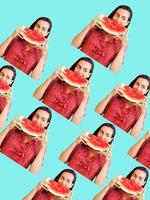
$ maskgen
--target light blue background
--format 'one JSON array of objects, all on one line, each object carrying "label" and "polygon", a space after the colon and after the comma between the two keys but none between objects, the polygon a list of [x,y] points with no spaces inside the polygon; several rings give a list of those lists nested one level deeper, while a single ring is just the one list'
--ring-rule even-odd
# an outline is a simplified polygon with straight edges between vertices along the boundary
[{"label": "light blue background", "polygon": [[[13,120],[16,115],[20,114],[27,116],[37,107],[43,104],[32,97],[34,91],[58,66],[62,64],[69,67],[80,57],[85,55],[70,44],[73,37],[79,32],[99,13],[107,15],[120,4],[125,4],[132,7],[134,14],[132,22],[129,28],[129,43],[125,60],[122,70],[118,74],[114,74],[95,61],[94,72],[91,81],[91,85],[90,98],[85,119],[78,127],[52,110],[53,117],[49,129],[48,146],[43,166],[39,174],[35,176],[6,157],[0,154],[0,199],[9,200],[7,199],[19,200],[35,187],[42,178],[48,176],[53,178],[63,169],[67,167],[58,160],[60,153],[84,130],[94,131],[98,126],[107,121],[93,111],[98,102],[103,98],[118,84],[122,82],[129,83],[139,74],[146,74],[150,75],[149,64],[149,50],[150,42],[149,37],[150,33],[149,24],[149,12],[150,4],[148,0],[142,1],[124,1],[118,0],[114,1],[106,0],[75,0],[61,0],[25,1],[13,0],[15,1],[1,1],[0,39],[0,44],[13,32],[18,25],[23,24],[28,26],[40,16],[47,16],[53,21],[53,27],[49,39],[49,47],[48,56],[44,72],[41,79],[36,81],[25,75],[21,71],[17,70],[17,77],[13,89],[13,101],[9,118],[6,126]],[[112,178],[118,174],[126,175],[135,167],[139,165],[139,163],[127,156],[127,151],[137,140],[128,135],[120,129],[116,127],[117,131],[116,137],[113,143],[113,155],[111,164],[107,179],[104,186],[100,187],[89,181],[84,177],[79,174],[76,185],[74,189],[74,200],[91,200]],[[144,129],[140,136],[141,138],[149,127],[150,111],[148,107],[148,114],[145,123]],[[149,180],[144,199],[148,200],[150,195]],[[1,59],[0,67],[7,63]]]}]

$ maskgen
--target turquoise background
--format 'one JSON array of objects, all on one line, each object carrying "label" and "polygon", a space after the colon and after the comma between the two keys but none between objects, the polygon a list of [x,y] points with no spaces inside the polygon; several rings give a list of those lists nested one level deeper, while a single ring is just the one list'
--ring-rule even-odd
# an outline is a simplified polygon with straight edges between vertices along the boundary
[{"label": "turquoise background", "polygon": [[[38,175],[34,175],[18,165],[0,153],[0,199],[11,200],[20,200],[39,183],[42,178],[48,176],[53,178],[63,169],[68,167],[60,162],[58,158],[61,152],[84,130],[94,131],[98,126],[107,121],[93,111],[98,102],[102,99],[118,84],[122,82],[129,83],[138,75],[143,73],[150,75],[149,64],[149,48],[150,44],[149,13],[150,4],[148,0],[142,1],[133,1],[129,0],[124,1],[118,0],[114,1],[106,0],[81,0],[61,0],[25,1],[14,0],[12,1],[1,1],[0,39],[0,44],[21,24],[28,26],[40,16],[47,16],[53,21],[53,27],[49,39],[49,47],[47,60],[44,72],[40,80],[34,81],[17,69],[17,77],[13,87],[13,101],[8,121],[6,127],[13,120],[16,115],[20,114],[27,116],[37,107],[43,104],[32,97],[34,90],[50,76],[58,66],[62,64],[69,67],[80,57],[85,55],[71,45],[72,38],[78,33],[99,13],[107,15],[115,8],[119,5],[124,4],[131,6],[134,14],[132,22],[129,28],[129,43],[123,67],[121,71],[116,75],[96,62],[94,72],[91,81],[90,97],[84,121],[78,127],[54,111],[52,111],[53,117],[49,127],[48,146],[42,169]],[[116,127],[117,133],[113,145],[113,153],[112,160],[107,179],[104,185],[100,187],[89,181],[84,177],[77,173],[78,176],[73,195],[75,200],[90,200],[115,176],[119,174],[126,176],[132,169],[140,164],[127,155],[128,150],[137,140]],[[150,116],[150,108],[148,108],[148,112],[144,128],[138,139],[142,137],[149,128]],[[150,195],[149,179],[146,189],[145,198],[147,200]],[[8,63],[0,59],[0,67]]]}]

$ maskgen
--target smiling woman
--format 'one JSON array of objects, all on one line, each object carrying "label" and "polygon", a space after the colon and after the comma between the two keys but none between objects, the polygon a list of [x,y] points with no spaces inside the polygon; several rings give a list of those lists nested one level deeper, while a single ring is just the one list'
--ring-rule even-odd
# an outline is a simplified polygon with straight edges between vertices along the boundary
[{"label": "smiling woman", "polygon": [[[47,52],[47,44],[44,46],[33,45],[33,44],[23,38],[20,37],[18,33],[19,30],[16,30],[9,38],[0,45],[0,56],[2,57],[7,61],[22,71],[27,74],[30,74],[32,78],[37,79],[41,76],[41,74],[44,69],[44,65],[46,60]],[[30,29],[37,32],[38,33],[47,40],[48,36],[49,36],[52,25],[52,24],[49,18],[43,17],[39,17],[30,27]]]},{"label": "smiling woman", "polygon": [[121,95],[118,93],[120,86],[118,86],[96,106],[95,111],[99,114],[103,116],[110,121],[127,132],[131,131],[130,132],[131,136],[137,137],[140,133],[143,127],[144,121],[145,120],[147,107],[146,106],[146,98],[150,89],[150,77],[146,75],[139,75],[128,85],[132,88],[138,93],[143,96],[145,100],[142,104],[138,104],[137,102],[131,101],[131,98],[129,99],[125,96],[121,94]]},{"label": "smiling woman", "polygon": [[[48,183],[45,183],[45,182],[43,179],[30,193],[23,198],[23,200],[60,200],[65,199],[58,196],[57,196],[49,191],[49,187],[50,187]],[[55,177],[54,181],[55,181],[62,184],[63,185],[68,189],[70,190],[70,194],[69,195],[66,199],[71,200],[72,198],[72,191],[76,181],[76,174],[73,170],[69,169],[66,169],[62,171]],[[59,188],[59,191],[61,191],[60,186],[62,185],[58,185]]]},{"label": "smiling woman", "polygon": [[[41,140],[39,136],[33,132],[30,132],[25,129],[23,125],[24,121],[20,120],[17,124],[15,120],[0,134],[0,145],[1,153],[2,153],[10,158],[22,166],[29,169],[29,171],[33,172],[34,173],[38,173],[41,167],[46,149],[47,144],[47,140]],[[46,130],[48,128],[52,115],[50,110],[46,107],[38,107],[28,118],[28,120],[32,120],[31,121],[35,127],[40,127]]]},{"label": "smiling woman", "polygon": [[[78,87],[78,85],[74,86],[69,83],[64,79],[60,78],[59,74],[60,72],[60,68],[58,68],[42,85],[38,87],[34,93],[34,97],[41,101],[68,119],[69,119],[76,124],[79,124],[82,120],[84,116],[87,104],[89,92],[88,90],[89,84],[84,90]],[[79,76],[85,79],[89,80],[91,76],[93,71],[94,65],[93,61],[89,58],[85,57],[83,57],[79,59],[71,66],[70,70],[74,72]]]},{"label": "smiling woman", "polygon": [[[86,28],[77,35],[72,41],[73,47],[74,45],[77,49],[78,48],[89,56],[105,66],[106,67],[110,67],[110,69],[114,72],[118,72],[122,66],[125,53],[127,46],[127,32],[125,36],[126,37],[114,36],[111,32],[107,32],[97,25],[97,20],[96,18],[86,26]],[[113,20],[118,22],[122,27],[127,29],[131,21],[132,17],[132,12],[131,8],[125,5],[119,5],[109,16],[109,18]]]},{"label": "smiling woman", "polygon": [[[115,180],[114,178],[102,191],[101,191],[95,196],[93,200],[125,200],[123,199],[132,200],[139,200],[140,198],[134,194],[134,195],[129,192],[129,193],[127,192],[128,190],[125,191],[121,189],[114,184]],[[134,184],[136,184],[140,188],[144,188],[147,182],[149,174],[147,169],[139,166],[139,167],[134,168],[127,176],[127,180],[131,180],[131,182],[129,181],[127,182]]]},{"label": "smiling woman", "polygon": [[[16,75],[16,71],[13,66],[8,65],[6,65],[0,68],[0,128],[2,128],[5,124],[7,120],[10,109],[11,104],[12,100],[11,92],[12,86],[15,80]],[[9,89],[7,90],[6,91],[6,86]]]}]

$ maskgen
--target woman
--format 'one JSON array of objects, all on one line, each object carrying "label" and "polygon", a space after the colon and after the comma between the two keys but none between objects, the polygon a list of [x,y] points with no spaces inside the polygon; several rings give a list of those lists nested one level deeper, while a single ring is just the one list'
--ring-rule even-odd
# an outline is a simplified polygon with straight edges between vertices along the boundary
[{"label": "woman", "polygon": [[[39,79],[44,68],[44,64],[46,59],[47,53],[47,47],[40,47],[33,45],[21,38],[17,35],[17,29],[9,38],[0,45],[0,57],[2,57],[7,61],[22,71],[27,74],[31,74],[32,79]],[[39,17],[30,27],[30,29],[38,31],[41,35],[47,39],[50,33],[51,28],[52,24],[50,19],[45,17]]]},{"label": "woman", "polygon": [[[110,34],[99,28],[96,24],[96,19],[89,23],[83,31],[82,31],[73,39],[72,44],[77,48],[78,48],[89,56],[102,64],[107,68],[110,64],[110,69],[114,72],[118,72],[120,69],[123,62],[124,57],[127,46],[127,38],[115,37],[111,34]],[[125,5],[119,5],[108,17],[119,22],[120,23],[126,28],[128,28],[132,18],[132,12],[131,8]]]},{"label": "woman", "polygon": [[[13,122],[0,134],[0,144],[1,152],[19,164],[25,168],[27,168],[33,173],[38,173],[41,167],[46,149],[46,141],[40,140],[26,133],[22,130],[16,127]],[[34,110],[28,118],[29,119],[36,122],[37,124],[46,129],[48,128],[52,115],[50,109],[46,107],[38,107],[35,111]]]},{"label": "woman", "polygon": [[[76,87],[70,85],[64,81],[57,77],[59,70],[60,69],[58,69],[34,92],[34,97],[41,101],[68,119],[71,118],[71,121],[75,123],[75,124],[79,124],[82,120],[84,116],[86,107],[87,106],[88,96],[88,90],[84,91]],[[79,59],[69,68],[73,71],[79,71],[79,73],[87,79],[90,79],[94,66],[93,62],[91,59],[86,57],[83,57]]]},{"label": "woman", "polygon": [[[95,196],[93,200],[140,200],[140,199],[131,194],[129,194],[120,189],[116,186],[115,186],[113,181],[111,181],[102,191]],[[135,168],[127,175],[126,179],[127,178],[133,181],[138,185],[144,188],[147,182],[148,176],[149,176],[147,168],[141,167],[140,166]]]},{"label": "woman", "polygon": [[150,169],[150,131],[148,131],[145,135],[144,137],[143,137],[134,145],[133,146],[129,151],[128,153],[129,155],[130,156],[134,158],[142,164]]},{"label": "woman", "polygon": [[[0,128],[2,128],[5,124],[7,120],[10,109],[11,104],[12,100],[11,94],[9,93],[10,94],[6,96],[6,95],[0,93]],[[16,76],[16,71],[13,66],[8,65],[6,65],[0,68],[0,80],[4,81],[4,82],[12,88],[12,86],[15,80]]]},{"label": "woman", "polygon": [[[142,105],[139,105],[132,102],[117,94],[117,88],[115,88],[112,92],[97,105],[95,111],[101,115],[102,115],[113,123],[127,132],[131,130],[130,134],[135,137],[137,137],[141,131],[143,127],[144,121],[146,114],[146,104]],[[150,89],[150,77],[146,75],[139,75],[131,82],[129,86],[138,90],[143,94],[147,96]]]},{"label": "woman", "polygon": [[[60,156],[60,160],[67,164],[71,167],[79,172],[84,176],[91,180],[95,179],[95,183],[99,185],[102,185],[107,177],[108,169],[110,165],[110,155],[101,153],[92,149],[92,148],[86,145],[82,142],[80,136],[76,141],[71,144],[68,148],[64,150]],[[112,124],[108,123],[104,123],[98,128],[96,130],[93,134],[94,135],[100,137],[104,140],[110,144],[111,144],[114,138],[115,134],[115,128]]]},{"label": "woman", "polygon": [[[28,195],[23,198],[23,200],[61,200],[63,199],[52,194],[48,191],[43,188],[42,187],[40,182]],[[61,171],[55,178],[54,180],[58,182],[62,182],[66,187],[72,191],[73,188],[75,184],[76,180],[76,174],[73,170],[69,169],[64,169],[66,170]],[[70,199],[71,200],[71,196]]]}]

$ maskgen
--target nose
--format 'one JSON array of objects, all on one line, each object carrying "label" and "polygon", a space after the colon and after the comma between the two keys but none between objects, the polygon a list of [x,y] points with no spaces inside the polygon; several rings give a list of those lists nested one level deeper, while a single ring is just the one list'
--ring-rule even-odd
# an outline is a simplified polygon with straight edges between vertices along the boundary
[{"label": "nose", "polygon": [[35,120],[40,126],[41,123],[41,119],[39,118]]},{"label": "nose", "polygon": [[2,79],[4,82],[7,82],[7,80],[6,76],[3,76]]}]

